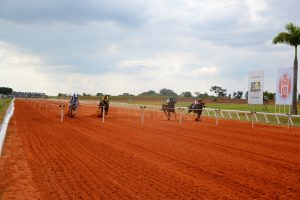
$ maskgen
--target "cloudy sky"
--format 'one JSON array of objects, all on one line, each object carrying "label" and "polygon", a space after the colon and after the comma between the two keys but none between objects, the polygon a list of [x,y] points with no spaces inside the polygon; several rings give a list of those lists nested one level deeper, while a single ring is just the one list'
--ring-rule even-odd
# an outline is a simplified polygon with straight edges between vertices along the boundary
[{"label": "cloudy sky", "polygon": [[0,86],[12,87],[16,91],[45,92],[49,95],[55,95],[59,92],[70,93],[74,92],[95,94],[98,92],[116,95],[126,92],[137,94],[150,90],[158,91],[162,88],[172,89],[179,94],[184,91],[207,93],[212,85],[217,85],[223,87],[231,93],[238,90],[246,91],[248,84],[248,72],[255,70],[265,70],[265,90],[275,91],[276,68],[292,67],[294,56],[294,48],[283,45],[273,45],[272,40],[278,33],[283,31],[286,24],[290,22],[300,25],[300,0],[146,0],[21,0],[0,0]]}]

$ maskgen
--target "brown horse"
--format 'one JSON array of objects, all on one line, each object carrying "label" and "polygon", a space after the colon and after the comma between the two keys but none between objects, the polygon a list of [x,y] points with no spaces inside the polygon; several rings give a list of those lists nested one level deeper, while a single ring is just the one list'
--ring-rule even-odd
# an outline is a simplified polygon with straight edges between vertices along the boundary
[{"label": "brown horse", "polygon": [[107,116],[109,108],[109,96],[107,95],[105,95],[100,102],[98,106],[99,111],[98,112],[98,117],[102,118],[103,116],[103,111],[105,111],[105,116]]},{"label": "brown horse", "polygon": [[169,121],[170,119],[170,113],[174,113],[175,117],[176,120],[176,116],[175,109],[176,100],[175,98],[171,98],[169,99],[164,103],[162,105],[162,110],[163,110],[165,114],[168,119]]},{"label": "brown horse", "polygon": [[197,114],[197,118],[196,116],[195,121],[201,121],[201,117],[200,119],[203,110],[206,106],[206,104],[200,100],[197,101],[197,102],[190,105],[189,108],[188,112],[190,113],[193,112]]}]

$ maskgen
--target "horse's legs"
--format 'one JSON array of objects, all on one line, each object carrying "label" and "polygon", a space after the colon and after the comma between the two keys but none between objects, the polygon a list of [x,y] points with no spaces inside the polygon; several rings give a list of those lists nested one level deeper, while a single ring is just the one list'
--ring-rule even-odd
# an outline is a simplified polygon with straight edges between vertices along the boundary
[{"label": "horse's legs", "polygon": [[200,115],[202,115],[198,113],[197,116],[198,117],[194,120],[197,121],[201,121]]},{"label": "horse's legs", "polygon": [[168,116],[166,112],[166,110],[163,110],[167,118],[168,118]]},{"label": "horse's legs", "polygon": [[170,113],[171,112],[167,111],[168,115],[168,120],[170,120]]},{"label": "horse's legs", "polygon": [[176,120],[176,113],[174,111],[175,118]]}]

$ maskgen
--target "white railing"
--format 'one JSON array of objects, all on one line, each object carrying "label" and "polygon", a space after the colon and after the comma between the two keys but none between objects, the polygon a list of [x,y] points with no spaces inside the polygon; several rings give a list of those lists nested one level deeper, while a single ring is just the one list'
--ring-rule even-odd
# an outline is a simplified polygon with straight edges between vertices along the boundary
[{"label": "white railing", "polygon": [[[244,116],[247,121],[252,121],[252,127],[254,123],[254,121],[258,123],[270,123],[270,117],[273,117],[279,126],[282,122],[282,118],[287,120],[287,124],[289,128],[289,126],[294,126],[294,122],[293,119],[299,118],[300,120],[300,115],[295,115],[279,113],[254,112],[248,111],[234,110],[220,109],[208,108],[204,108],[203,111],[202,115],[216,118],[217,120],[221,118],[226,119],[225,114],[229,115],[228,116],[228,119],[234,119],[235,115],[237,120],[242,120],[242,116]],[[131,109],[139,109],[143,106],[145,111],[149,110],[152,111],[159,111],[163,108],[160,106],[149,105],[135,104],[122,103],[116,102],[111,102],[110,106],[121,107]],[[176,107],[176,110],[185,114],[188,112],[188,107]],[[258,116],[262,116],[262,117],[264,121],[260,120]]]},{"label": "white railing", "polygon": [[9,123],[12,116],[13,116],[14,108],[14,99],[13,99],[10,104],[9,108],[7,109],[6,114],[4,118],[2,123],[0,125],[0,158],[2,154],[2,149],[6,135],[7,130],[8,126]]},{"label": "white railing", "polygon": [[[205,116],[215,118],[216,122],[216,125],[218,125],[220,119],[228,119],[245,120],[251,122],[253,127],[255,122],[258,123],[265,123],[269,124],[271,121],[272,116],[274,123],[279,125],[284,124],[284,121],[287,121],[288,128],[295,125],[293,120],[300,119],[300,115],[295,115],[279,113],[254,112],[249,111],[233,110],[223,109],[207,108],[203,108],[202,116]],[[136,110],[141,110],[142,123],[144,123],[144,112],[149,111],[161,111],[163,107],[159,106],[140,104],[132,104],[116,102],[110,102],[110,107],[116,107],[123,108],[130,112],[131,109]],[[47,102],[51,104],[50,102],[54,102],[57,104],[52,104],[56,106],[68,103],[68,100],[57,100],[51,99],[47,100],[43,99],[30,99],[35,101],[39,101],[40,103]],[[97,107],[100,101],[87,101],[81,100],[80,105]],[[181,116],[188,113],[188,107],[177,107],[175,108],[180,115],[180,125],[182,122]],[[192,109],[195,110],[197,109]]]}]

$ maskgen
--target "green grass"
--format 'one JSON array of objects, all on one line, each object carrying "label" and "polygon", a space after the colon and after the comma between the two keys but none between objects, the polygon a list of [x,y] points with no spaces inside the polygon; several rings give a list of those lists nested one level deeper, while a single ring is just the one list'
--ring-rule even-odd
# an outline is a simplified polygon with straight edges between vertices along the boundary
[{"label": "green grass", "polygon": [[9,106],[11,101],[13,100],[11,99],[4,99],[0,98],[0,123],[2,123],[2,121],[6,113],[6,109],[7,110]]}]

